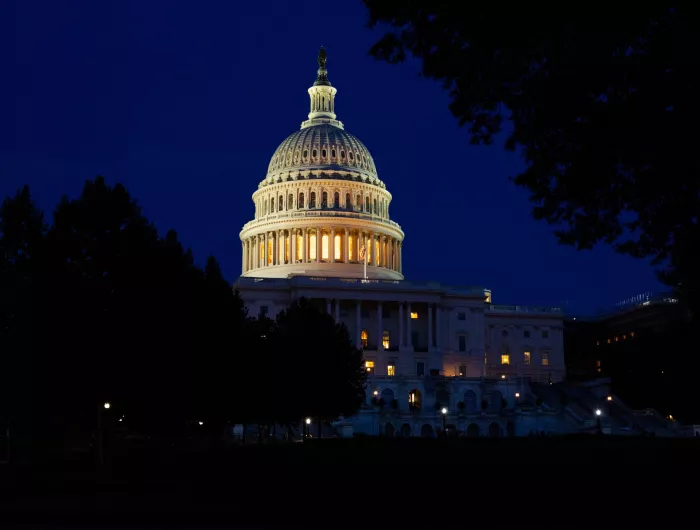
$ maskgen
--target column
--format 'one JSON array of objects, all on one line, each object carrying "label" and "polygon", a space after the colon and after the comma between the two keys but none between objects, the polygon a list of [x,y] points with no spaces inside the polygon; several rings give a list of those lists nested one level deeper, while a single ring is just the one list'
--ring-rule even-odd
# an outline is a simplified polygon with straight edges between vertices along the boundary
[{"label": "column", "polygon": [[384,242],[385,244],[385,236],[381,234],[378,236],[379,242],[379,265],[380,267],[384,267],[385,255]]},{"label": "column", "polygon": [[266,267],[268,262],[267,258],[268,250],[268,234],[266,231],[264,235],[263,252],[263,267]]},{"label": "column", "polygon": [[336,324],[340,322],[340,301],[339,299],[335,299],[335,305],[334,310]]},{"label": "column", "polygon": [[407,305],[407,314],[406,312],[407,320],[406,318],[407,325],[406,344],[411,348],[414,346],[412,342],[411,319],[411,305],[409,302]]},{"label": "column", "polygon": [[441,343],[441,336],[440,332],[441,328],[440,321],[441,308],[439,304],[436,304],[436,330],[435,334],[436,344],[436,349],[440,351],[442,346]]},{"label": "column", "polygon": [[321,241],[322,243],[322,232],[321,228],[317,228],[316,231],[316,260],[319,264],[322,260],[322,256],[321,252],[322,248]]},{"label": "column", "polygon": [[246,264],[246,242],[242,240],[242,270],[241,274],[245,273],[247,269]]},{"label": "column", "polygon": [[403,302],[399,302],[398,306],[399,310],[399,314],[398,318],[399,322],[399,348],[402,349],[405,343],[404,341],[403,324],[404,324],[403,313],[404,306]]},{"label": "column", "polygon": [[330,231],[329,250],[329,255],[330,261],[331,263],[335,263],[335,228],[331,227]]},{"label": "column", "polygon": [[305,227],[302,230],[302,258],[301,256],[302,263],[306,263],[308,258],[308,231]]},{"label": "column", "polygon": [[383,336],[382,308],[382,303],[380,300],[377,304],[377,316],[378,320],[377,327],[377,351],[379,352],[383,350],[383,346],[382,342]]},{"label": "column", "polygon": [[344,229],[344,238],[343,255],[343,259],[345,263],[349,263],[349,230],[346,226]]},{"label": "column", "polygon": [[331,312],[331,299],[326,299],[326,306],[327,314],[329,315],[333,314]]},{"label": "column", "polygon": [[402,272],[402,267],[403,263],[402,258],[402,241],[399,245],[399,252],[398,250],[399,258],[399,268],[398,270],[401,274]]},{"label": "column", "polygon": [[428,307],[428,353],[432,352],[434,343],[433,340],[433,305],[434,304],[430,303],[426,306]]},{"label": "column", "polygon": [[361,301],[357,301],[356,304],[356,348],[359,349],[361,348],[361,329],[362,331],[361,322]]},{"label": "column", "polygon": [[272,238],[273,242],[272,249],[272,265],[274,266],[278,264],[279,260],[279,230],[272,232]]}]

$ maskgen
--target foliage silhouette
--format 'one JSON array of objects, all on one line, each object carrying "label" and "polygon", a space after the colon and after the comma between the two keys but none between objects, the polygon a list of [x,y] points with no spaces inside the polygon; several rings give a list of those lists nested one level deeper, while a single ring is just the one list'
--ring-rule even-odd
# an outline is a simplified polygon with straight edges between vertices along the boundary
[{"label": "foliage silhouette", "polygon": [[695,250],[700,242],[700,181],[692,131],[700,116],[697,79],[698,55],[693,51],[699,11],[690,6],[670,6],[666,3],[649,3],[631,12],[625,5],[608,5],[602,17],[599,8],[591,4],[551,6],[524,4],[503,9],[498,3],[461,4],[444,0],[394,2],[363,0],[369,11],[369,25],[389,24],[389,31],[370,49],[373,57],[393,63],[403,61],[408,53],[422,60],[422,75],[442,82],[452,97],[450,109],[461,125],[468,125],[471,142],[489,144],[503,128],[504,120],[512,122],[505,148],[521,150],[528,168],[513,180],[530,192],[533,218],[553,224],[559,242],[587,250],[602,242],[630,256],[651,258],[662,281],[675,288],[697,317],[700,313],[700,256]]}]

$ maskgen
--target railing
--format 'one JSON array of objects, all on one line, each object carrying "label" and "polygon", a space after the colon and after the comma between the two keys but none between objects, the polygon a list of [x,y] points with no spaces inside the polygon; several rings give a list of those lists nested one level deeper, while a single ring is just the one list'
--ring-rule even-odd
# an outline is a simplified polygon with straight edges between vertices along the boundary
[{"label": "railing", "polygon": [[403,234],[401,227],[398,223],[378,215],[365,212],[347,210],[340,208],[327,207],[327,208],[314,209],[289,212],[284,212],[265,215],[248,222],[243,226],[242,231],[260,224],[267,222],[283,220],[330,218],[347,218],[364,220],[386,224],[399,231]]},{"label": "railing", "polygon": [[558,307],[534,306],[504,305],[497,305],[493,304],[487,306],[487,311],[498,313],[522,313],[545,314],[550,314],[563,315],[563,309]]}]

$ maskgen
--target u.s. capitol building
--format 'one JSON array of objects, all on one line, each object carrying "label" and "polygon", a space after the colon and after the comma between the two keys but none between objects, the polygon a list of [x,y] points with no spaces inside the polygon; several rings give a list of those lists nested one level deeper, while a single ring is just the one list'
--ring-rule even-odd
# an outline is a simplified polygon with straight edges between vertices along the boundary
[{"label": "u.s. capitol building", "polygon": [[[404,231],[390,216],[392,195],[379,176],[370,152],[359,139],[347,132],[335,112],[336,90],[327,78],[325,50],[320,50],[318,76],[309,91],[311,111],[299,130],[284,139],[272,156],[265,177],[252,195],[256,215],[241,229],[242,274],[235,284],[250,314],[273,317],[301,296],[316,302],[348,328],[357,345],[363,351],[368,374],[367,407],[351,420],[356,431],[426,435],[443,425],[442,408],[447,409],[447,423],[473,435],[525,433],[533,428],[515,420],[516,412],[535,400],[528,390],[530,382],[556,382],[564,379],[563,312],[557,308],[493,304],[491,291],[481,287],[461,287],[404,280],[403,272]],[[378,413],[378,402],[387,412]]]}]

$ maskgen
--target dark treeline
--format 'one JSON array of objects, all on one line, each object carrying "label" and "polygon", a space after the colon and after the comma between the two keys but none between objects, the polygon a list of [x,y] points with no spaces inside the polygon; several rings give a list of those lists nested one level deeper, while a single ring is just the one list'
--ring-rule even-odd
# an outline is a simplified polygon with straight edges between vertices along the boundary
[{"label": "dark treeline", "polygon": [[10,421],[17,433],[58,438],[95,429],[99,407],[108,400],[115,412],[128,418],[128,427],[144,432],[183,430],[189,421],[206,419],[208,425],[235,423],[293,423],[306,415],[329,419],[356,411],[363,399],[364,376],[361,353],[353,347],[346,328],[304,301],[294,304],[276,320],[248,318],[241,300],[224,278],[215,257],[209,257],[203,269],[195,265],[192,253],[182,245],[173,229],[161,237],[123,185],[108,186],[102,178],[87,182],[79,198],[62,200],[54,210],[52,224],[33,203],[28,187],[4,201],[0,210],[0,350],[2,358],[0,389],[0,420]]}]

